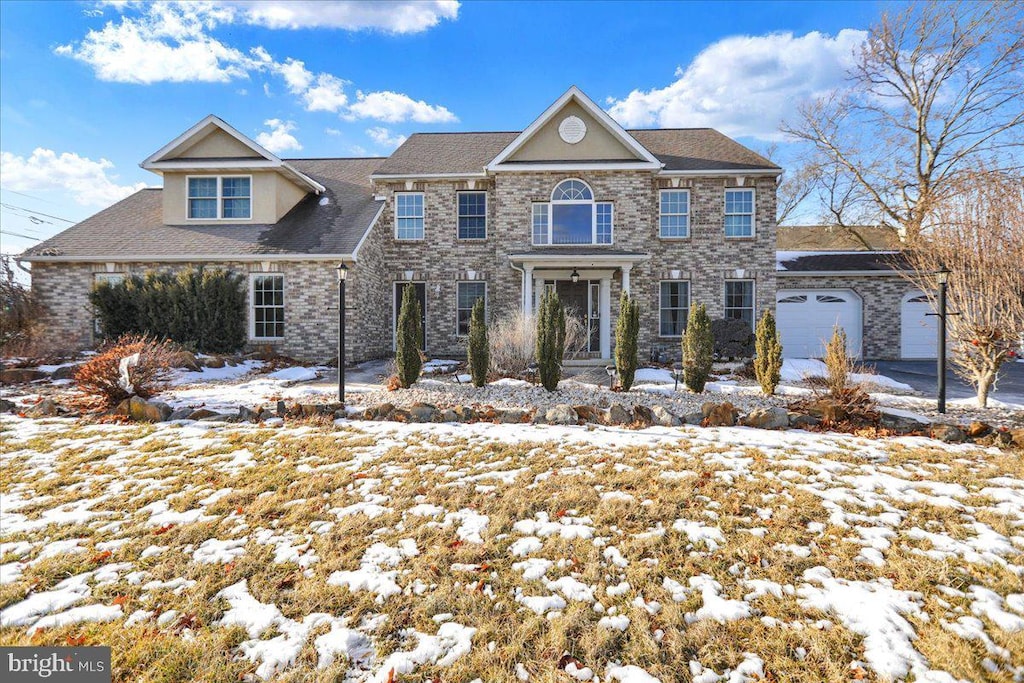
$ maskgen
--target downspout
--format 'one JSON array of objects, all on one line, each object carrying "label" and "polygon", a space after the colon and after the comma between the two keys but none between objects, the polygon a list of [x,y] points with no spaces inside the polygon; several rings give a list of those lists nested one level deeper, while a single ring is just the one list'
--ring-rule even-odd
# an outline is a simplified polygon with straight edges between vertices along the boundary
[{"label": "downspout", "polygon": [[510,267],[521,274],[521,311],[525,313],[528,309],[528,303],[524,300],[525,290],[525,281],[526,273],[524,269],[515,265],[510,258]]}]

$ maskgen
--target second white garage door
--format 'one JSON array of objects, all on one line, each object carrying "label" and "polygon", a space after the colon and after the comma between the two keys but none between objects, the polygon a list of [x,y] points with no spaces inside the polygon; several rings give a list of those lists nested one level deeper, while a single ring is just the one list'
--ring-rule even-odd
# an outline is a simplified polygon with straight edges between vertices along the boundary
[{"label": "second white garage door", "polygon": [[933,315],[929,315],[933,309],[927,296],[920,292],[913,292],[903,297],[901,309],[901,359],[933,359],[937,357],[937,318]]},{"label": "second white garage door", "polygon": [[831,336],[835,325],[839,325],[846,332],[849,353],[858,358],[862,353],[862,301],[853,291],[842,289],[823,289],[819,290],[778,290],[777,295],[777,324],[785,358],[819,358],[823,355],[825,343]]}]

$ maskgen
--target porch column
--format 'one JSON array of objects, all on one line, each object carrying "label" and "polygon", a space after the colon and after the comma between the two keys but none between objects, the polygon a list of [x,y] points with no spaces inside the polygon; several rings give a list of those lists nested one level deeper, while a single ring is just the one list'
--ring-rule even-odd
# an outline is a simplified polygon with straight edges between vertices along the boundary
[{"label": "porch column", "polygon": [[523,294],[522,309],[525,313],[532,313],[531,307],[533,302],[533,266],[524,266]]},{"label": "porch column", "polygon": [[599,310],[600,315],[599,332],[599,341],[601,358],[606,359],[611,358],[611,323],[610,319],[611,301],[611,277],[600,278]]},{"label": "porch column", "polygon": [[622,291],[629,293],[630,291],[630,272],[633,265],[628,263],[621,266],[622,274]]},{"label": "porch column", "polygon": [[541,298],[545,292],[545,280],[541,277],[536,277],[534,281],[534,287],[533,306],[529,313],[532,314],[539,310]]}]

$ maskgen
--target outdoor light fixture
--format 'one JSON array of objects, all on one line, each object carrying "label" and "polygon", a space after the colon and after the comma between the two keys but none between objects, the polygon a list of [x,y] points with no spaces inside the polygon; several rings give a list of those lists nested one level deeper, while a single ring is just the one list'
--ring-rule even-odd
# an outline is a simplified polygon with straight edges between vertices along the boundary
[{"label": "outdoor light fixture", "polygon": [[336,267],[338,284],[339,309],[338,320],[338,401],[343,404],[345,400],[345,346],[346,286],[348,267],[342,262]]},{"label": "outdoor light fixture", "polygon": [[574,284],[579,282],[580,276],[580,275],[576,269],[575,270],[575,267],[570,276],[571,280]]},{"label": "outdoor light fixture", "polygon": [[609,379],[609,389],[613,389],[613,380],[615,376],[616,372],[616,365],[608,365],[604,367]]},{"label": "outdoor light fixture", "polygon": [[944,415],[946,411],[946,342],[947,330],[946,323],[948,315],[958,315],[947,311],[947,287],[951,271],[944,263],[940,262],[939,268],[935,273],[939,291],[937,305],[939,310],[935,313],[928,313],[925,315],[938,317],[937,338],[937,412]]}]

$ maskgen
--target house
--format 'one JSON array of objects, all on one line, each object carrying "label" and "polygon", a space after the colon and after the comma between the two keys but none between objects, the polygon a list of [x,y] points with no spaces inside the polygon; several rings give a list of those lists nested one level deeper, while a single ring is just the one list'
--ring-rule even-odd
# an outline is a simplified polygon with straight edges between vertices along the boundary
[{"label": "house", "polygon": [[[578,88],[572,86],[523,131],[413,134],[389,158],[281,159],[213,115],[206,118],[144,160],[141,166],[162,176],[163,188],[142,190],[31,249],[20,257],[31,264],[33,289],[45,306],[49,331],[82,348],[96,342],[87,296],[95,283],[153,270],[170,271],[204,263],[247,274],[250,345],[268,346],[296,358],[323,361],[336,356],[336,265],[348,265],[347,361],[384,357],[393,352],[396,313],[404,287],[412,284],[421,303],[426,352],[433,356],[462,356],[473,302],[484,297],[490,318],[535,308],[544,292],[553,290],[590,331],[584,357],[598,361],[610,359],[619,292],[628,291],[642,303],[640,349],[676,348],[691,303],[705,303],[712,318],[740,318],[751,324],[779,299],[782,336],[804,355],[819,352],[821,332],[838,321],[847,326],[857,349],[870,357],[900,357],[890,324],[906,286],[882,253],[777,254],[776,183],[783,169],[717,131],[708,128],[625,130]],[[882,313],[887,330],[863,335]]]}]

